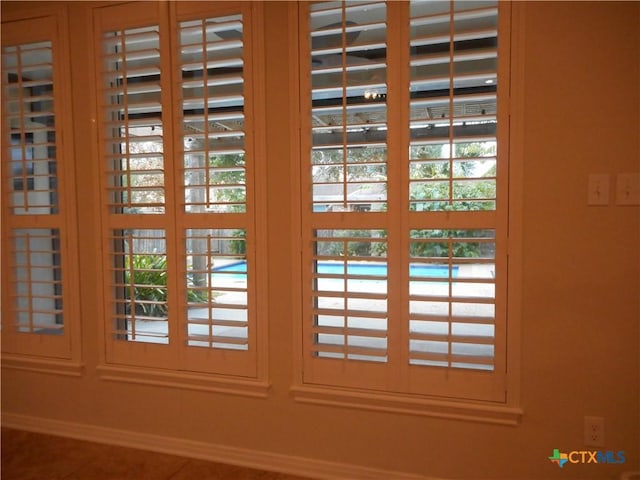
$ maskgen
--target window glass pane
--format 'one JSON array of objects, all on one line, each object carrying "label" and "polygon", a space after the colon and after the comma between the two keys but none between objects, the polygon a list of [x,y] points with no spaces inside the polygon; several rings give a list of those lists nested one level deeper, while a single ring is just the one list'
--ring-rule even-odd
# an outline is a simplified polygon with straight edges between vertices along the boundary
[{"label": "window glass pane", "polygon": [[2,51],[3,110],[4,120],[9,137],[10,155],[3,155],[3,176],[9,180],[6,184],[10,191],[10,201],[11,211],[13,215],[53,214],[58,213],[58,187],[55,114],[54,108],[53,52],[51,42],[34,43],[3,47]]},{"label": "window glass pane", "polygon": [[180,62],[183,116],[183,142],[184,192],[185,210],[192,213],[205,212],[222,213],[245,212],[247,197],[246,185],[244,64],[243,25],[242,14],[180,22]]},{"label": "window glass pane", "polygon": [[386,232],[382,230],[354,230],[333,229],[315,231],[312,283],[314,326],[314,352],[315,356],[377,362],[385,362],[387,357],[387,284]]},{"label": "window glass pane", "polygon": [[243,350],[248,350],[248,277],[253,274],[247,263],[246,246],[246,233],[244,229],[190,229],[186,231],[186,254],[187,332],[189,346]]},{"label": "window glass pane", "polygon": [[491,230],[444,230],[426,229],[410,231],[410,246],[409,291],[410,295],[409,342],[409,364],[493,370],[495,327],[495,232]]},{"label": "window glass pane", "polygon": [[452,210],[495,210],[496,183],[497,71],[497,2],[437,2],[413,0],[411,4],[410,83],[410,130],[411,128],[409,206],[412,211]]},{"label": "window glass pane", "polygon": [[12,238],[12,251],[11,262],[12,276],[14,325],[18,332],[54,335],[62,334],[64,327],[62,304],[62,277],[60,243],[60,234],[58,229],[16,229],[11,232]]},{"label": "window glass pane", "polygon": [[168,276],[165,232],[161,230],[114,230],[111,235],[110,243],[112,247],[111,254],[112,296],[113,339],[150,343],[169,343],[167,290]]},{"label": "window glass pane", "polygon": [[387,185],[387,154],[386,7],[383,2],[349,2],[345,3],[323,3],[311,5],[311,58],[312,186],[312,211],[317,212],[344,211],[386,211]]},{"label": "window glass pane", "polygon": [[109,208],[112,213],[141,214],[165,213],[165,199],[162,106],[161,102],[159,34],[157,25],[139,28],[109,32],[103,35],[103,99],[104,103],[103,122],[103,131],[107,177],[107,195]]}]

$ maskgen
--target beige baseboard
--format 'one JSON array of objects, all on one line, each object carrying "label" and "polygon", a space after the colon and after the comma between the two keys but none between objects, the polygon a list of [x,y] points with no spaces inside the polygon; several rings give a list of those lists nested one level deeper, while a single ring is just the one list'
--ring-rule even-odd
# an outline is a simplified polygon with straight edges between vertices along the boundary
[{"label": "beige baseboard", "polygon": [[259,451],[193,441],[189,440],[97,426],[3,412],[1,420],[2,426],[39,433],[61,436],[82,440],[175,455],[204,460],[315,478],[337,480],[444,480],[418,475],[394,471],[374,469],[356,465],[324,461],[263,451]]}]

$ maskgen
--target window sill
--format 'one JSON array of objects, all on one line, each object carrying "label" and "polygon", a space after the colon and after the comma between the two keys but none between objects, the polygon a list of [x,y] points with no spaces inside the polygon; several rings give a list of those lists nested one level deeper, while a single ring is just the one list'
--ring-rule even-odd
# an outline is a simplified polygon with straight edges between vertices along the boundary
[{"label": "window sill", "polygon": [[100,378],[104,380],[156,386],[222,393],[260,398],[266,398],[270,387],[268,382],[255,379],[247,379],[236,377],[228,377],[180,371],[172,371],[139,367],[108,365],[101,365],[97,367]]},{"label": "window sill", "polygon": [[519,424],[523,414],[523,409],[499,404],[477,403],[469,401],[447,400],[435,399],[410,395],[392,394],[306,385],[297,385],[292,388],[294,399],[302,403],[343,407],[442,418],[502,425],[515,426]]},{"label": "window sill", "polygon": [[82,376],[84,372],[84,364],[76,361],[43,357],[35,357],[6,353],[2,353],[2,368],[53,374],[78,377]]}]

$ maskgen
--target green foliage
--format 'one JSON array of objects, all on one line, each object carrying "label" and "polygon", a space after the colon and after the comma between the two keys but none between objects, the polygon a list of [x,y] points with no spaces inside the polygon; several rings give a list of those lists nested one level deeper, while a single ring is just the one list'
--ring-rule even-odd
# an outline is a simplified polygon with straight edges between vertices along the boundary
[{"label": "green foliage", "polygon": [[246,254],[246,249],[245,230],[235,230],[232,234],[232,236],[238,238],[229,241],[229,247],[232,253],[240,255]]},{"label": "green foliage", "polygon": [[[166,316],[167,312],[167,261],[165,256],[159,255],[144,255],[134,255],[130,265],[130,256],[125,257],[125,265],[124,280],[126,285],[133,283],[133,295],[136,302],[135,304],[136,314],[154,317]],[[130,288],[125,286],[127,298],[130,294]],[[129,278],[133,274],[133,279]]]},{"label": "green foliage", "polygon": [[[481,211],[495,208],[495,164],[488,169],[485,161],[491,162],[496,153],[494,142],[455,143],[451,161],[448,153],[444,155],[444,144],[412,146],[410,154],[413,162],[410,173],[411,180],[428,180],[414,183],[410,193],[411,209],[425,211]],[[341,181],[346,174],[346,181],[365,179],[386,174],[386,165],[369,165],[377,160],[384,164],[386,157],[385,149],[364,148],[348,150],[349,169],[345,173],[343,166],[343,150],[325,150],[313,151],[314,179],[325,181]],[[481,255],[484,243],[467,240],[479,234],[477,230],[425,230],[413,230],[412,237],[416,238],[410,245],[410,255],[418,257],[451,257],[473,258]],[[371,232],[367,230],[346,230],[338,233],[332,242],[323,242],[325,251],[318,253],[339,256],[386,256],[386,242],[357,241],[358,236],[370,238]],[[339,241],[340,237],[355,238],[347,242]],[[476,171],[481,167],[485,170],[481,174]],[[449,191],[453,182],[454,193]],[[476,178],[480,175],[490,178]],[[416,241],[423,238],[430,241]]]},{"label": "green foliage", "polygon": [[246,201],[245,189],[236,185],[245,185],[245,171],[244,173],[245,160],[244,155],[236,154],[228,154],[226,155],[215,155],[209,158],[209,166],[219,170],[211,173],[209,181],[211,185],[220,186],[226,185],[235,186],[230,188],[220,189],[216,193],[218,201],[231,204],[226,207],[227,212],[244,212],[246,207],[242,204]]},{"label": "green foliage", "polygon": [[[368,230],[345,230],[338,231],[335,237],[336,241],[328,243],[328,251],[318,253],[336,256],[364,257],[377,256],[382,256],[386,255],[386,243],[382,241],[375,241],[372,237],[372,231]],[[357,241],[356,238],[366,238],[368,241]],[[341,238],[349,238],[353,240],[340,241]],[[382,236],[386,233],[382,231]],[[384,240],[383,236],[380,240]]]},{"label": "green foliage", "polygon": [[[478,161],[495,155],[495,146],[490,143],[473,142],[455,145],[454,159],[469,158],[474,160],[451,162],[447,159],[443,159],[442,145],[425,145],[412,148],[411,155],[413,160],[424,159],[423,163],[416,164],[410,173],[412,179],[437,180],[414,184],[410,193],[411,209],[425,211],[481,211],[495,208],[495,200],[482,200],[495,198],[495,181],[491,179],[484,180],[475,178],[470,181],[460,181],[478,174],[474,172]],[[451,253],[448,241],[438,242],[424,242],[412,241],[410,248],[411,256],[422,257],[446,257],[450,254],[454,257],[476,257],[480,255],[481,242],[451,242]],[[413,238],[444,239],[467,238],[477,234],[477,231],[456,230],[417,230],[412,233]],[[490,177],[495,176],[495,165],[483,174]],[[450,181],[452,177],[454,192],[450,192]],[[456,201],[450,201],[453,195]]]},{"label": "green foliage", "polygon": [[[313,175],[315,181],[327,181],[334,182],[345,181],[349,182],[354,181],[361,181],[369,179],[375,179],[386,178],[386,166],[387,152],[385,147],[365,147],[361,148],[351,148],[346,151],[346,159],[344,158],[345,152],[341,149],[334,149],[314,150],[312,153]],[[349,165],[345,173],[343,163],[344,161]]]},{"label": "green foliage", "polygon": [[[133,292],[136,307],[135,314],[153,317],[163,317],[167,315],[167,261],[165,255],[149,254],[133,255],[133,260],[131,266],[128,255],[125,259],[124,281],[127,286],[133,284]],[[188,302],[203,302],[207,299],[205,292],[188,289]],[[129,287],[125,287],[125,293],[128,299],[130,292]],[[193,287],[193,282],[189,281],[187,287]],[[131,271],[133,275],[133,281],[131,281]]]},{"label": "green foliage", "polygon": [[[418,230],[412,232],[411,237],[414,239],[429,239],[430,241],[410,241],[410,255],[413,257],[449,257],[450,253],[452,257],[459,258],[471,258],[480,256],[481,242],[459,241],[455,241],[455,239],[467,239],[478,235],[478,230]],[[449,252],[449,239],[454,239],[451,242],[451,252]],[[432,241],[434,239],[443,239],[443,241]]]},{"label": "green foliage", "polygon": [[410,194],[410,200],[413,202],[411,206],[412,210],[429,211],[479,211],[493,209],[495,204],[494,200],[483,200],[484,198],[495,199],[495,182],[491,180],[484,181],[478,180],[476,181],[455,183],[454,187],[455,191],[455,203],[449,200],[449,182],[432,182],[419,185],[413,188]]}]

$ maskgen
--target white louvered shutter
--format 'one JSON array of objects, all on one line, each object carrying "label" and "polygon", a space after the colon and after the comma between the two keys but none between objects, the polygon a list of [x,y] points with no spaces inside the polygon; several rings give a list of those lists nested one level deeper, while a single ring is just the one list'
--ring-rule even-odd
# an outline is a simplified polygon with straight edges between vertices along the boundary
[{"label": "white louvered shutter", "polygon": [[[7,352],[67,359],[73,358],[72,341],[78,326],[73,323],[77,315],[77,306],[70,301],[77,277],[74,250],[74,206],[69,200],[73,171],[73,159],[69,153],[72,132],[68,131],[69,119],[60,113],[68,102],[67,73],[61,60],[64,48],[59,36],[58,16],[50,15],[34,20],[2,24],[2,172],[3,278],[2,298],[3,314],[3,350]],[[64,130],[67,144],[62,142]]]},{"label": "white louvered shutter", "polygon": [[497,199],[497,181],[506,182],[506,155],[502,155],[498,164],[498,2],[448,2],[412,1],[410,5],[409,86],[409,115],[410,135],[409,158],[409,336],[410,392],[415,393],[442,393],[487,400],[504,400],[504,358],[506,291],[506,198]]},{"label": "white louvered shutter", "polygon": [[187,369],[248,376],[256,376],[257,347],[256,343],[255,242],[254,152],[253,148],[251,10],[248,5],[217,9],[203,4],[178,6],[179,33],[178,56],[180,76],[178,85],[182,108],[178,148],[181,160],[182,203],[177,213],[183,236],[181,240],[186,294],[181,301],[186,320],[186,351],[184,355]]},{"label": "white louvered shutter", "polygon": [[305,378],[313,383],[325,379],[338,384],[367,386],[384,380],[383,370],[389,361],[388,324],[387,225],[383,214],[387,209],[387,116],[387,77],[386,6],[384,2],[328,2],[309,5],[308,17],[309,33],[307,40],[310,56],[302,65],[310,70],[303,74],[308,80],[304,103],[309,109],[309,116],[303,119],[310,132],[307,154],[311,160],[303,180],[309,187],[308,203],[303,214],[304,242],[304,318]]},{"label": "white louvered shutter", "polygon": [[308,111],[303,130],[303,153],[310,163],[303,171],[303,208],[304,382],[308,384],[366,388],[391,392],[441,395],[486,400],[504,400],[506,279],[506,155],[498,156],[498,140],[505,137],[507,122],[500,124],[498,70],[498,2],[447,2],[426,0],[399,4],[380,2],[319,2],[303,8],[303,23],[308,29],[306,43],[307,60],[302,62],[303,109]]},{"label": "white louvered shutter", "polygon": [[170,254],[174,235],[172,210],[171,163],[167,156],[171,112],[169,98],[169,62],[163,58],[159,8],[157,4],[138,5],[131,4],[104,7],[95,11],[96,51],[102,56],[97,63],[96,77],[99,85],[98,117],[102,179],[103,239],[107,352],[107,360],[115,363],[167,367],[176,363],[170,352],[176,351],[175,326],[171,321],[177,310],[172,301],[175,279],[175,261]]},{"label": "white louvered shutter", "polygon": [[104,7],[97,15],[97,37],[103,57],[100,71],[102,154],[105,171],[103,205],[105,212],[105,283],[109,286],[106,307],[110,317],[106,327],[109,337],[108,361],[186,371],[255,377],[257,357],[255,297],[255,239],[252,95],[251,5],[213,5],[200,2],[165,5],[130,4]]}]

